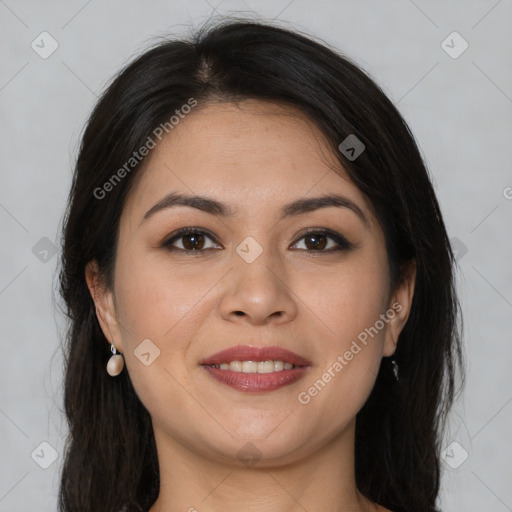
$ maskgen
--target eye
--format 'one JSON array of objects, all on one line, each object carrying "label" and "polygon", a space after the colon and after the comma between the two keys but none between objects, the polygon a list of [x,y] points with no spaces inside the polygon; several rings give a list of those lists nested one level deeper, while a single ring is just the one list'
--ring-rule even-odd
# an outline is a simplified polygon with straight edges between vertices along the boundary
[{"label": "eye", "polygon": [[[305,249],[309,252],[332,252],[345,250],[349,250],[355,247],[355,245],[349,242],[343,235],[327,230],[316,229],[314,230],[310,230],[302,235],[301,240],[305,240]],[[328,240],[335,241],[330,247]],[[324,250],[327,246],[328,250]]]},{"label": "eye", "polygon": [[[220,247],[216,242],[213,236],[204,230],[196,228],[182,228],[175,233],[161,245],[170,251],[196,253],[200,254],[206,250],[212,249]],[[210,239],[218,247],[206,246],[206,239]],[[177,247],[172,244],[181,239],[180,243],[182,247]]]},{"label": "eye", "polygon": [[[194,255],[198,255],[212,249],[222,248],[211,234],[202,228],[181,228],[161,245],[168,250],[174,252],[182,252]],[[349,250],[355,247],[355,244],[350,243],[343,235],[324,229],[314,229],[302,234],[300,240],[304,240],[305,247],[299,249],[304,250],[310,253],[326,253],[345,250]],[[214,245],[207,246],[208,238]],[[292,248],[300,243],[297,241]],[[180,246],[174,245],[179,241]],[[329,246],[329,240],[332,242]]]}]

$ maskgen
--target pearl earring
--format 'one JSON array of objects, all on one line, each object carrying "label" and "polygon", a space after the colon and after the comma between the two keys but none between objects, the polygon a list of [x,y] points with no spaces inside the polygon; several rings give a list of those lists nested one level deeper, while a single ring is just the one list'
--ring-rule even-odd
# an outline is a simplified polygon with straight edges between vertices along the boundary
[{"label": "pearl earring", "polygon": [[113,377],[119,375],[122,371],[124,367],[124,359],[122,355],[117,353],[117,351],[114,345],[113,340],[111,344],[111,349],[112,355],[109,359],[106,367],[109,375]]}]

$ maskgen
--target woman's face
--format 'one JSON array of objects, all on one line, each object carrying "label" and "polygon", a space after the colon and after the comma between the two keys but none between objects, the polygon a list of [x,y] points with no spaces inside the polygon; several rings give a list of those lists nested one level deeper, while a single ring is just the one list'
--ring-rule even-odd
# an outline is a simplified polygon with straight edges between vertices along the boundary
[{"label": "woman's face", "polygon": [[[407,319],[412,291],[411,281],[391,291],[384,235],[366,200],[330,151],[317,128],[296,111],[254,100],[235,105],[230,103],[210,105],[192,111],[152,150],[124,206],[121,219],[113,290],[104,290],[95,296],[99,319],[105,335],[122,354],[135,390],[152,417],[156,438],[216,460],[240,462],[250,449],[270,465],[295,461],[327,444],[334,437],[348,431],[374,385],[381,358],[393,354],[399,332]],[[300,356],[310,364],[302,369],[286,370],[274,361],[288,358],[277,353],[273,362],[256,365],[261,376],[236,371],[235,355],[226,355],[223,369],[212,370],[200,363],[218,352],[239,345],[254,347],[280,347]],[[221,204],[226,211],[205,211],[206,201],[193,206],[175,205],[147,212],[170,194],[205,197]],[[308,201],[325,196],[339,196],[337,205]],[[93,266],[88,266],[86,276],[93,296],[94,292]],[[229,372],[232,386],[215,378],[223,372]],[[180,228],[192,228],[193,234],[175,235]],[[240,368],[254,372],[255,366],[248,362]],[[293,376],[288,384],[278,385],[289,376]]]}]

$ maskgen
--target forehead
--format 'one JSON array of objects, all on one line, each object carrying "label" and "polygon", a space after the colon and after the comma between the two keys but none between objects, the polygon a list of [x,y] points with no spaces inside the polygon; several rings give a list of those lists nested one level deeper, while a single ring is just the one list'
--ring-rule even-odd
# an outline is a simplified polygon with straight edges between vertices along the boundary
[{"label": "forehead", "polygon": [[237,104],[219,103],[198,107],[180,121],[151,151],[137,177],[125,207],[134,218],[142,218],[147,209],[170,191],[217,197],[224,202],[235,204],[238,211],[253,209],[260,212],[265,208],[276,209],[289,200],[324,193],[339,192],[359,203],[362,209],[369,210],[365,197],[352,182],[330,148],[321,131],[303,113],[293,108],[269,102],[247,100]]}]

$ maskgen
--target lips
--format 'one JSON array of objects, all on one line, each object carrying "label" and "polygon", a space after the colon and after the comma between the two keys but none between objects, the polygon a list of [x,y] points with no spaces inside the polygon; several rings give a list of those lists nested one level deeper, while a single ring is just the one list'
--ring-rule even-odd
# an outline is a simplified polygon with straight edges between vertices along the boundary
[{"label": "lips", "polygon": [[[311,363],[303,357],[286,349],[277,346],[261,347],[256,347],[249,345],[238,345],[216,353],[204,359],[199,363],[209,375],[222,384],[232,387],[238,391],[254,393],[264,393],[277,390],[294,383],[305,376],[311,369]],[[253,373],[249,373],[218,368],[223,363],[231,363],[235,361],[250,361],[254,362],[271,361],[279,361],[283,364],[289,363],[292,368],[279,370],[268,373]]]},{"label": "lips", "polygon": [[219,365],[222,363],[228,363],[232,361],[252,361],[257,362],[271,360],[279,360],[284,362],[288,362],[296,366],[311,366],[311,363],[303,357],[286,349],[277,346],[261,347],[255,347],[248,345],[238,345],[218,352],[200,361],[199,365]]}]

